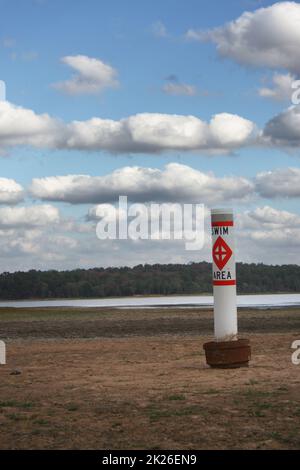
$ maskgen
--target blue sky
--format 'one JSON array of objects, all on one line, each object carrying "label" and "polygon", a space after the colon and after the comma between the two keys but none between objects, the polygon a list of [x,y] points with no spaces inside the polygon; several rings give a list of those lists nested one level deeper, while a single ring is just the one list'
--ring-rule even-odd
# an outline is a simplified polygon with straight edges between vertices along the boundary
[{"label": "blue sky", "polygon": [[[192,40],[187,38],[187,31],[211,31],[217,27],[226,28],[226,24],[239,18],[246,11],[255,12],[275,5],[273,1],[228,1],[214,0],[209,2],[196,0],[135,1],[59,0],[1,0],[0,78],[6,82],[8,102],[40,115],[46,113],[53,119],[66,123],[74,121],[88,121],[92,116],[116,121],[141,113],[194,116],[208,123],[215,114],[228,113],[250,121],[262,132],[266,124],[290,106],[289,99],[271,99],[259,95],[259,89],[272,86],[273,73],[297,76],[297,67],[285,65],[282,54],[274,66],[269,62],[256,64],[232,53],[218,55],[218,39]],[[253,180],[258,173],[291,167],[299,169],[299,152],[298,143],[291,151],[287,143],[281,144],[272,136],[275,145],[263,145],[256,142],[236,146],[221,154],[212,156],[209,150],[186,150],[170,148],[159,153],[125,151],[109,153],[105,148],[93,149],[88,148],[68,149],[63,145],[56,148],[42,145],[2,144],[1,177],[14,180],[25,189],[25,197],[18,205],[44,204],[47,199],[39,200],[26,192],[33,178],[83,174],[94,176],[105,175],[127,166],[162,169],[168,164],[175,162],[206,174],[212,172],[218,178],[235,176]],[[95,93],[66,94],[54,84],[63,83],[71,79],[77,70],[64,63],[63,58],[79,56],[93,58],[109,65],[116,73],[118,86],[107,86]],[[287,194],[266,198],[261,194],[241,203],[237,198],[232,204],[240,211],[254,210],[259,207],[272,207],[280,220],[280,210],[300,217],[298,199]],[[7,269],[38,267],[92,265],[94,258],[83,261],[81,255],[70,252],[68,260],[62,258],[53,264],[31,258],[21,250],[14,262],[8,251],[4,256]],[[82,222],[90,204],[71,205],[66,198],[65,202],[49,202],[65,215]],[[194,92],[170,94],[166,91],[167,84],[189,85]],[[289,31],[288,21],[294,15],[287,13],[286,27]],[[259,255],[253,254],[253,260],[258,261]],[[299,2],[292,2],[293,7],[298,8]],[[148,260],[157,260],[154,254]],[[105,259],[104,264],[109,264],[110,259]],[[292,252],[289,259],[296,258]],[[123,263],[129,262],[125,255]],[[295,43],[299,40],[295,32]],[[264,261],[271,262],[266,255]]]},{"label": "blue sky", "polygon": [[[241,67],[227,60],[218,60],[214,47],[210,44],[192,43],[184,39],[185,32],[191,27],[206,29],[220,25],[240,15],[246,9],[255,10],[257,4],[269,5],[274,2],[254,2],[232,1],[226,2],[226,9],[220,0],[211,2],[197,1],[131,2],[114,1],[108,2],[71,0],[11,1],[0,2],[5,14],[2,20],[2,38],[16,41],[12,47],[1,48],[1,77],[7,84],[7,98],[14,103],[34,110],[39,113],[46,112],[67,121],[75,119],[82,120],[95,116],[118,119],[140,112],[153,112],[197,115],[208,120],[213,114],[224,111],[238,114],[254,121],[261,126],[282,108],[282,103],[267,102],[258,97],[256,91],[259,87],[261,77],[272,74],[267,70]],[[70,69],[59,62],[62,56],[78,54],[96,57],[114,66],[119,71],[120,87],[116,90],[109,90],[98,96],[64,96],[50,86],[54,83],[70,77]],[[83,172],[99,174],[130,163],[132,159],[126,155],[113,158],[101,154],[101,161],[88,153],[80,154],[67,152],[47,155],[43,152],[42,162],[30,161],[30,168],[21,174],[21,182],[28,183],[32,176],[47,175],[48,171],[56,173]],[[275,152],[269,152],[252,151],[251,162],[247,157],[233,163],[221,157],[212,159],[184,156],[185,162],[203,170],[213,170],[220,174],[242,172],[253,175],[258,171],[275,167],[283,161],[285,165],[295,165],[298,161],[297,157]],[[183,82],[192,84],[209,93],[209,96],[170,96],[161,92],[166,77],[175,74]],[[161,20],[167,30],[168,37],[155,37],[152,32],[153,25]],[[178,158],[178,154],[172,154],[155,160],[155,165],[159,166]],[[135,156],[135,163],[142,165],[153,165],[153,157]],[[6,172],[4,163],[3,175],[14,176],[15,166],[13,161]],[[24,60],[20,56],[36,52],[37,56],[34,60]],[[13,54],[17,55],[17,59],[11,59]]]}]

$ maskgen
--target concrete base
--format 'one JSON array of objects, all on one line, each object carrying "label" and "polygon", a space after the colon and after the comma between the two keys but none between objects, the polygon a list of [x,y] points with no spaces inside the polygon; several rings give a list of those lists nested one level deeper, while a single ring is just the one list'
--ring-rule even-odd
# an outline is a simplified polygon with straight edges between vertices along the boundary
[{"label": "concrete base", "polygon": [[206,359],[208,365],[214,368],[230,368],[247,367],[251,358],[251,354],[250,341],[247,339],[240,339],[233,341],[228,341],[218,342],[214,341],[205,343],[203,347],[205,351]]}]

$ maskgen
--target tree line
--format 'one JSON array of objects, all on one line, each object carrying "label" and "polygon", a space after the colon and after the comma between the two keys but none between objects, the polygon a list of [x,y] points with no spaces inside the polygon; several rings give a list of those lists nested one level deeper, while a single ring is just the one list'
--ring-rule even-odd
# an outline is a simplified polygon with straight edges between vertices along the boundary
[{"label": "tree line", "polygon": [[[184,264],[141,264],[134,267],[79,269],[64,271],[49,270],[45,271],[32,270],[25,272],[4,273],[0,274],[0,299],[5,300],[29,299],[80,298],[143,295],[201,294],[212,292],[212,268],[210,263],[204,262]],[[300,265],[289,265],[273,266],[261,264],[253,264],[237,263],[237,277],[238,293],[245,294],[249,293],[300,292]]]}]

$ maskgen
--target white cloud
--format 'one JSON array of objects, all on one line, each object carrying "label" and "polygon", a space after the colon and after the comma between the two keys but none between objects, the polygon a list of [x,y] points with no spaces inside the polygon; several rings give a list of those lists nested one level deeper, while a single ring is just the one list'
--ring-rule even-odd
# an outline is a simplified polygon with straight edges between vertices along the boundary
[{"label": "white cloud", "polygon": [[206,32],[199,30],[190,29],[186,32],[185,37],[188,41],[189,40],[203,41],[207,39],[206,38],[207,32]]},{"label": "white cloud", "polygon": [[57,224],[60,220],[59,210],[55,206],[45,204],[45,205],[28,206],[20,207],[0,207],[0,227],[3,229],[19,227],[41,227],[46,226],[52,224]]},{"label": "white cloud", "polygon": [[13,105],[7,101],[0,101],[0,146],[5,147],[9,146],[30,145],[37,147],[55,147],[59,145],[59,142],[63,135],[63,124],[59,121],[52,118],[47,114],[37,114],[32,110]]},{"label": "white cloud", "polygon": [[89,209],[86,218],[89,221],[97,221],[102,218],[105,217],[105,219],[109,222],[114,222],[116,217],[120,220],[125,220],[127,217],[127,213],[123,208],[119,208],[114,206],[110,204],[97,204]]},{"label": "white cloud", "polygon": [[300,48],[300,5],[295,2],[279,2],[265,8],[260,8],[252,12],[245,12],[237,19],[228,23],[223,26],[207,31],[198,31],[190,29],[185,36],[189,39],[200,40],[207,40],[216,43],[217,50],[220,56],[228,57],[239,63],[248,65],[275,68],[283,68],[295,73],[300,72],[299,50]]},{"label": "white cloud", "polygon": [[97,94],[107,88],[113,88],[118,86],[117,71],[111,66],[98,59],[89,57],[82,55],[78,55],[76,56],[66,56],[61,59],[63,63],[74,69],[76,73],[71,79],[54,84],[54,87],[65,93],[73,95],[80,94]]},{"label": "white cloud", "polygon": [[[300,242],[300,230],[299,228],[291,230],[292,229],[284,229],[280,228],[279,230],[261,231],[255,231],[250,235],[253,241],[271,249],[281,248],[287,251],[284,256],[280,256],[277,251],[276,256],[272,255],[272,264],[287,264],[288,262],[294,264],[300,262],[298,253],[291,249],[297,247],[299,250]],[[291,252],[295,253],[291,256],[289,255]]]},{"label": "white cloud", "polygon": [[252,211],[247,211],[241,214],[236,217],[237,229],[236,239],[238,251],[238,260],[249,262],[263,262],[271,264],[286,264],[290,263],[295,264],[300,263],[299,247],[300,245],[300,215],[268,206],[259,207]]},{"label": "white cloud", "polygon": [[137,114],[117,121],[108,119],[95,118],[85,121],[76,121],[66,124],[45,114],[39,115],[29,109],[18,107],[8,102],[0,102],[0,139],[2,147],[22,145],[29,145],[41,148],[92,150],[104,150],[115,153],[157,153],[167,151],[196,151],[208,153],[229,153],[243,146],[249,145],[254,141],[256,130],[254,123],[235,114],[223,113],[214,115],[209,123],[194,116],[148,113]]},{"label": "white cloud", "polygon": [[285,229],[281,227],[277,229],[271,228],[266,228],[249,231],[243,231],[238,234],[239,240],[237,244],[238,250],[237,260],[250,263],[263,263],[275,265],[286,264],[300,264],[299,248],[300,246],[300,228],[291,228]]},{"label": "white cloud", "polygon": [[0,101],[5,101],[6,97],[6,85],[4,81],[2,80],[0,80]]},{"label": "white cloud", "polygon": [[0,231],[0,254],[2,262],[2,271],[9,271],[35,269],[44,269],[57,268],[66,269],[66,266],[71,266],[71,261],[73,256],[73,262],[72,266],[76,268],[76,262],[74,265],[74,258],[76,250],[79,251],[79,244],[76,239],[57,232],[60,229],[55,227],[55,231],[51,230],[51,226],[43,229],[38,229],[16,228],[4,231]]},{"label": "white cloud", "polygon": [[284,168],[270,171],[264,172],[259,173],[256,177],[256,189],[259,194],[263,197],[269,198],[282,197],[300,197],[300,168]]},{"label": "white cloud", "polygon": [[259,95],[262,97],[272,99],[278,101],[291,101],[292,95],[294,91],[292,87],[293,82],[296,80],[296,76],[289,73],[287,74],[283,74],[275,73],[272,78],[273,86],[271,87],[263,87],[258,90]]},{"label": "white cloud", "polygon": [[168,36],[167,28],[166,27],[162,21],[156,21],[156,22],[152,24],[151,29],[152,34],[156,37],[163,38]]},{"label": "white cloud", "polygon": [[24,194],[23,187],[14,180],[13,179],[3,178],[0,177],[0,204],[15,204],[23,200]]},{"label": "white cloud", "polygon": [[236,214],[235,218],[236,232],[235,236],[236,252],[236,259],[243,262],[250,263],[285,264],[300,264],[300,253],[299,249],[300,243],[300,215],[266,205],[252,210],[248,210]]},{"label": "white cloud", "polygon": [[170,83],[166,83],[163,87],[163,91],[167,94],[174,95],[195,96],[197,93],[197,89],[195,86],[183,83],[169,82]]},{"label": "white cloud", "polygon": [[226,200],[234,200],[241,201],[247,199],[253,194],[254,186],[252,182],[242,177],[229,177],[218,178],[212,173],[205,173],[185,165],[170,163],[162,170],[153,168],[133,167],[126,167],[119,169],[108,175],[104,176],[74,175],[39,178],[33,179],[30,189],[31,196],[39,199],[51,201],[60,201],[72,203],[103,203],[117,200],[120,194],[127,196],[130,200],[140,202],[149,201],[192,202],[212,204]]},{"label": "white cloud", "polygon": [[300,110],[299,106],[291,106],[286,110],[282,112],[270,120],[265,126],[263,131],[262,140],[265,144],[270,145],[282,147],[289,149],[295,149],[299,148],[300,144]]},{"label": "white cloud", "polygon": [[[58,214],[55,208],[45,210],[45,206],[31,206],[18,211],[0,211],[0,251],[2,271],[8,270],[47,269],[69,269],[83,267],[132,265],[140,263],[185,263],[190,261],[211,260],[211,250],[209,230],[209,218],[207,214],[207,222],[204,248],[197,253],[185,250],[184,240],[97,240],[93,222],[99,220],[100,212],[104,205],[100,205],[90,208],[89,213],[89,222],[78,224],[73,220],[67,221]],[[273,208],[269,206],[262,206],[250,211],[246,211],[236,215],[236,238],[237,260],[247,262],[264,262],[276,264],[285,263],[300,263],[300,216],[294,213]],[[41,207],[34,213],[36,207]]]},{"label": "white cloud", "polygon": [[238,225],[240,228],[269,229],[283,229],[296,227],[300,228],[300,216],[297,214],[289,212],[290,211],[281,210],[268,206],[261,207],[257,207],[255,210],[247,211],[238,218]]}]

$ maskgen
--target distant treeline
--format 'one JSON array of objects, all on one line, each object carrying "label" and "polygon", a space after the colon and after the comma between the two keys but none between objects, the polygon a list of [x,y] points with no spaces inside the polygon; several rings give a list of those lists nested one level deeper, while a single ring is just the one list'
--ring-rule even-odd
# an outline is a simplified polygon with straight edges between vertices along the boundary
[{"label": "distant treeline", "polygon": [[[172,264],[138,265],[134,267],[79,269],[68,271],[57,271],[53,270],[45,271],[31,270],[27,272],[4,273],[0,274],[0,299],[82,298],[120,296],[145,295],[198,294],[212,292],[211,277],[211,264],[206,262],[185,264]],[[300,266],[294,265],[271,266],[262,264],[250,264],[237,263],[238,293],[295,292],[300,292]]]}]

